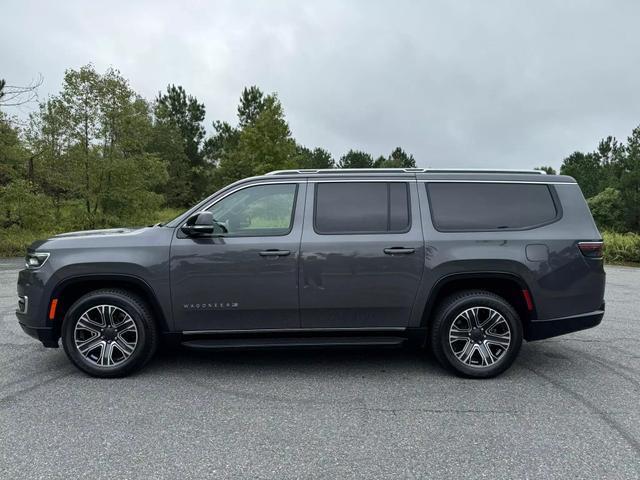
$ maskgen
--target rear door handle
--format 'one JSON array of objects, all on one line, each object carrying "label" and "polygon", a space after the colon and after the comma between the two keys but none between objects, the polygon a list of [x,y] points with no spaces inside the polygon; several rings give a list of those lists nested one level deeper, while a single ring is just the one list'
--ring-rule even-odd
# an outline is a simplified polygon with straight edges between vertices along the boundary
[{"label": "rear door handle", "polygon": [[389,255],[402,254],[411,254],[415,252],[415,248],[394,247],[389,247],[391,248],[386,248],[384,249],[384,253]]},{"label": "rear door handle", "polygon": [[285,250],[269,249],[271,250],[260,251],[259,254],[260,256],[267,257],[287,256],[291,254],[289,250]]}]

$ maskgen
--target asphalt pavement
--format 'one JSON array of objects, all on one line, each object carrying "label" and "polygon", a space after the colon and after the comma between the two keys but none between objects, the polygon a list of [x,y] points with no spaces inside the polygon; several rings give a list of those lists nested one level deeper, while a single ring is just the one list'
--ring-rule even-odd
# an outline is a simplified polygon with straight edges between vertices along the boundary
[{"label": "asphalt pavement", "polygon": [[0,259],[0,478],[89,478],[93,479],[154,478],[492,478],[640,478],[640,269],[607,266],[607,312],[600,327],[549,340],[524,344],[515,366],[497,379],[479,381],[460,379],[442,370],[430,356],[411,350],[278,351],[201,353],[182,351],[161,353],[143,370],[130,378],[107,380],[90,378],[70,365],[62,349],[46,349],[22,332],[13,313],[16,305],[15,283],[22,259]]}]

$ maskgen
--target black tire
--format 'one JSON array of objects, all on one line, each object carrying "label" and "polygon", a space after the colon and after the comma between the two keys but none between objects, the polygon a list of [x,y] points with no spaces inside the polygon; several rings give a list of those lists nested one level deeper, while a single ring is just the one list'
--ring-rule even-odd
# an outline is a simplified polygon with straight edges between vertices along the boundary
[{"label": "black tire", "polygon": [[[511,366],[518,354],[522,343],[522,326],[519,316],[513,307],[503,298],[491,292],[479,290],[468,290],[459,292],[445,299],[440,305],[434,317],[431,327],[429,343],[436,358],[443,366],[461,376],[472,378],[488,378],[497,376]],[[450,332],[457,332],[451,328],[455,321],[457,327],[464,327],[465,323],[472,324],[474,316],[468,310],[478,306],[475,317],[489,324],[488,317],[493,310],[503,317],[493,330],[470,326],[469,339],[453,340],[453,346],[450,340]],[[500,335],[505,336],[509,334],[509,345],[505,349],[492,341]],[[467,358],[469,350],[473,352],[471,357]],[[466,332],[459,335],[465,336]]]},{"label": "black tire", "polygon": [[[88,293],[76,301],[66,313],[62,327],[62,343],[67,356],[76,367],[92,376],[108,378],[125,376],[141,368],[151,359],[157,348],[159,340],[158,331],[149,307],[141,298],[124,289],[102,289]],[[110,365],[103,365],[96,363],[103,358],[104,346],[99,345],[86,356],[81,353],[76,342],[77,336],[83,334],[92,335],[87,341],[123,345],[130,345],[134,343],[122,343],[122,337],[117,337],[118,315],[123,323],[125,318],[130,331],[127,335],[135,335],[135,345],[128,354],[126,358],[123,349],[112,347],[114,364]],[[107,336],[95,337],[96,334],[101,335],[93,322],[89,330],[75,329],[79,321],[85,312],[91,312],[89,317],[100,318],[100,306],[112,306],[114,315],[107,314],[103,316],[113,319],[114,328],[109,331],[109,340],[103,340]],[[130,318],[125,317],[121,312],[125,312]],[[131,320],[136,327],[131,327]],[[79,339],[81,347],[83,339]]]}]

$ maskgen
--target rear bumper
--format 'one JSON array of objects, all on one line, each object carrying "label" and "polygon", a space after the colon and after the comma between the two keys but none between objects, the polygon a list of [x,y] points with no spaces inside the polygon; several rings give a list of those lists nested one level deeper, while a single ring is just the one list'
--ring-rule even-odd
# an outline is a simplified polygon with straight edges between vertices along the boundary
[{"label": "rear bumper", "polygon": [[533,320],[526,326],[524,336],[527,341],[532,341],[544,339],[586,329],[594,327],[600,324],[604,315],[604,302],[601,309],[583,314],[547,320]]},{"label": "rear bumper", "polygon": [[52,328],[48,327],[32,327],[19,322],[19,324],[25,333],[34,338],[42,342],[45,347],[52,348],[58,348],[59,344],[58,342],[59,336],[56,331]]}]

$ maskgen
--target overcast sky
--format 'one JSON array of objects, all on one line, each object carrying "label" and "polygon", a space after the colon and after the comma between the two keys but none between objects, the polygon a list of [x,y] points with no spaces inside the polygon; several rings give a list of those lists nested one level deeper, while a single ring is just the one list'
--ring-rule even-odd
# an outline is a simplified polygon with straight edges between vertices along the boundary
[{"label": "overcast sky", "polygon": [[337,158],[351,148],[366,150],[375,156],[388,153],[397,145],[414,154],[419,166],[450,167],[530,168],[545,163],[558,167],[563,158],[575,150],[593,150],[602,136],[613,135],[623,139],[640,123],[640,1],[445,1],[437,2],[307,1],[220,2],[208,1],[74,1],[46,2],[3,0],[0,34],[0,76],[10,84],[22,84],[43,73],[42,97],[59,90],[64,70],[92,62],[100,72],[110,66],[117,67],[139,93],[150,99],[170,83],[181,84],[207,106],[207,129],[214,118],[234,122],[238,96],[244,86],[255,84],[266,92],[278,92],[295,139],[307,146],[327,148]]}]

